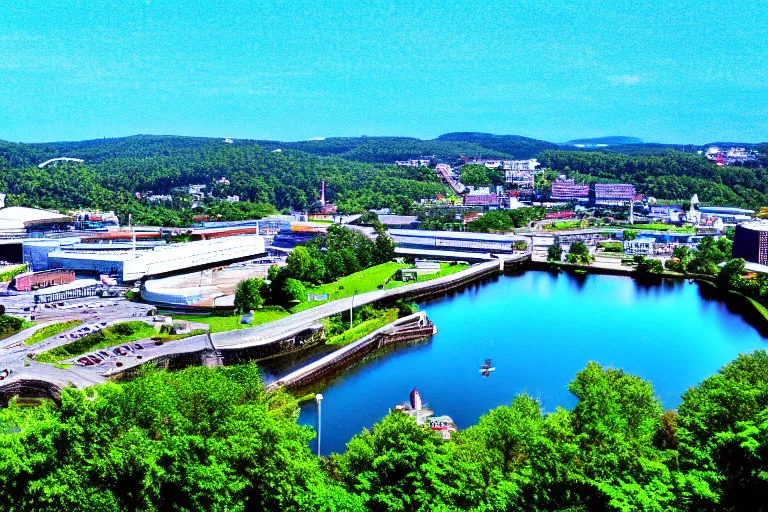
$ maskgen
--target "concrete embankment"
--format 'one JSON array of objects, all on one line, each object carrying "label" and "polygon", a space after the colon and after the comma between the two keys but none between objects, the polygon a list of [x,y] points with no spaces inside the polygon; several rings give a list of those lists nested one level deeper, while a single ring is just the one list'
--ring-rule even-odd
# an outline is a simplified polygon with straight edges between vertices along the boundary
[{"label": "concrete embankment", "polygon": [[273,390],[280,387],[295,388],[300,388],[337,373],[346,367],[381,347],[429,337],[436,333],[436,328],[427,317],[425,312],[419,312],[395,321],[342,348],[290,373],[267,386],[267,390]]}]

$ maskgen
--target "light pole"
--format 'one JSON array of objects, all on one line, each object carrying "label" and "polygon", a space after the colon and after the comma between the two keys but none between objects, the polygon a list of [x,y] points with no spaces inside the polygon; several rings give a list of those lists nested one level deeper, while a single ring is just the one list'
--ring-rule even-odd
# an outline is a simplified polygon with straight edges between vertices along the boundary
[{"label": "light pole", "polygon": [[321,403],[323,399],[323,395],[319,393],[315,395],[315,399],[317,411],[317,453],[318,457],[320,456],[321,446]]},{"label": "light pole", "polygon": [[350,331],[353,327],[353,314],[354,300],[356,293],[355,291],[353,294],[353,296],[351,301],[350,310]]}]

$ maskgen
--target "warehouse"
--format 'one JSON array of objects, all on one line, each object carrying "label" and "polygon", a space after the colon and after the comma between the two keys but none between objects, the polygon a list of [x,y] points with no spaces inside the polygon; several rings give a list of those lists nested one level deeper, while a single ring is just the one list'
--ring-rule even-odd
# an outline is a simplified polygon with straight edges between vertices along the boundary
[{"label": "warehouse", "polygon": [[265,254],[264,239],[257,235],[246,235],[233,237],[158,246],[152,250],[136,251],[98,251],[86,253],[79,252],[56,251],[49,253],[49,266],[100,275],[107,274],[125,282],[135,281],[147,277],[170,275],[198,268],[208,268],[236,261],[257,257]]}]

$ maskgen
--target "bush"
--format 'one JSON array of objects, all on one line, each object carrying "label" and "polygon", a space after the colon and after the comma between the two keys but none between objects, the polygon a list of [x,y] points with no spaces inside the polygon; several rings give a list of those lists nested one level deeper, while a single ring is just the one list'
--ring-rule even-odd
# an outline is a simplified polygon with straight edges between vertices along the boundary
[{"label": "bush", "polygon": [[113,332],[121,336],[130,336],[135,332],[133,326],[129,323],[121,323],[113,326],[112,329]]},{"label": "bush", "polygon": [[5,336],[13,334],[22,329],[24,323],[22,319],[16,317],[4,315],[0,317],[0,336]]}]

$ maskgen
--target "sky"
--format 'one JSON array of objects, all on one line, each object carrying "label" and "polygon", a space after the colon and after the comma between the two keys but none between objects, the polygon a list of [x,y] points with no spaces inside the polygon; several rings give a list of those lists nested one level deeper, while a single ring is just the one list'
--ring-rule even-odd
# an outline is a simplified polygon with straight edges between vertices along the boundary
[{"label": "sky", "polygon": [[672,2],[623,0],[503,0],[382,2],[374,0],[295,1],[89,0],[27,0],[4,6],[0,22],[0,139],[27,142],[88,139],[144,133],[287,140],[334,136],[393,135],[433,138],[446,132],[471,131],[521,135],[558,142],[576,138],[615,135],[635,136],[651,142],[699,144],[716,141],[768,141],[768,3],[764,0],[685,0]]}]

